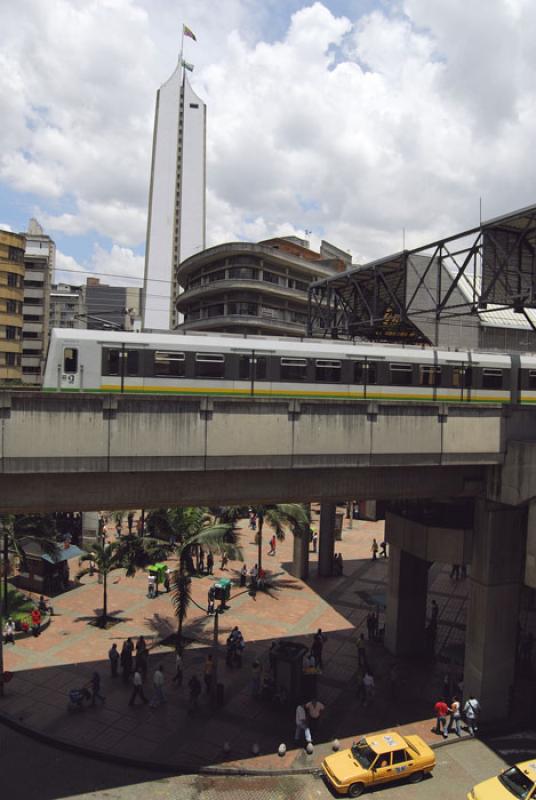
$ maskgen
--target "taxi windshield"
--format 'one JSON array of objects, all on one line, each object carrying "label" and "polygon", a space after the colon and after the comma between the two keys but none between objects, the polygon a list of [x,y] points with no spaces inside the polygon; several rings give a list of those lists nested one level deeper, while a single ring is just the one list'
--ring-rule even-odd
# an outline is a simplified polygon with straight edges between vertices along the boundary
[{"label": "taxi windshield", "polygon": [[377,755],[363,739],[357,743],[353,743],[351,750],[354,758],[364,769],[369,769],[372,764],[376,759]]},{"label": "taxi windshield", "polygon": [[517,767],[513,766],[498,776],[501,783],[517,798],[523,800],[529,796],[534,785],[533,781],[520,770]]}]

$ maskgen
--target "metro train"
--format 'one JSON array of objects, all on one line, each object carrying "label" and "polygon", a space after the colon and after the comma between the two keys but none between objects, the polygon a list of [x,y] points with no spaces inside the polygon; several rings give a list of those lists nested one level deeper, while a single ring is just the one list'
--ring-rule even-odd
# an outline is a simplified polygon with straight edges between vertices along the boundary
[{"label": "metro train", "polygon": [[81,392],[191,396],[321,399],[495,403],[536,403],[536,355],[444,350],[440,348],[338,341],[274,338],[225,334],[144,334],[90,330],[53,329],[42,388],[49,392]]}]

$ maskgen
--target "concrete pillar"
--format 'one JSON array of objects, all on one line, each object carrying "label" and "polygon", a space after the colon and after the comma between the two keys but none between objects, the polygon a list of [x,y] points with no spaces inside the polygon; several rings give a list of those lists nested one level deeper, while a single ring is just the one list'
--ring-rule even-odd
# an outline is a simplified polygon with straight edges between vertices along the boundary
[{"label": "concrete pillar", "polygon": [[294,535],[293,548],[293,558],[292,573],[294,576],[303,580],[307,580],[309,573],[309,547],[310,543],[308,534],[300,535]]},{"label": "concrete pillar", "polygon": [[99,527],[99,512],[93,511],[89,512],[85,510],[82,514],[82,540],[83,546],[89,546],[98,539]]},{"label": "concrete pillar", "polygon": [[414,655],[423,654],[425,647],[425,632],[427,591],[429,562],[410,554],[392,543],[389,552],[389,569],[386,611],[385,645],[390,652],[397,655]]},{"label": "concrete pillar", "polygon": [[322,577],[332,576],[333,572],[333,566],[335,534],[336,504],[332,502],[325,502],[321,503],[320,518],[319,544],[318,571],[318,575]]},{"label": "concrete pillar", "polygon": [[473,548],[466,636],[464,678],[464,697],[474,694],[481,703],[483,719],[500,719],[508,716],[509,692],[514,680],[519,604],[524,565],[526,542],[526,514],[523,509],[501,506],[479,499],[475,506]]}]

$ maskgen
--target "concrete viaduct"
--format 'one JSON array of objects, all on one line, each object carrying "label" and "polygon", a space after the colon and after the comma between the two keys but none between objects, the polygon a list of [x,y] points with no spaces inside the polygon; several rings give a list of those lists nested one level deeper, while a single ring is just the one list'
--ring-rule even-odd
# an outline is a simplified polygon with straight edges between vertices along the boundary
[{"label": "concrete viaduct", "polygon": [[[414,510],[386,514],[386,537],[391,546],[385,644],[393,653],[406,654],[422,651],[426,618],[427,572],[431,562],[471,563],[470,594],[465,653],[465,688],[479,697],[489,717],[506,716],[509,690],[514,678],[519,597],[523,583],[536,587],[536,412],[515,406],[413,403],[408,404],[313,400],[302,401],[193,398],[142,396],[11,392],[0,392],[0,513],[197,504],[214,505],[320,500],[319,575],[332,574],[336,499],[426,500],[431,517]],[[294,540],[294,572],[301,577],[307,577],[308,542]],[[469,499],[471,512],[458,520],[453,508]]]}]

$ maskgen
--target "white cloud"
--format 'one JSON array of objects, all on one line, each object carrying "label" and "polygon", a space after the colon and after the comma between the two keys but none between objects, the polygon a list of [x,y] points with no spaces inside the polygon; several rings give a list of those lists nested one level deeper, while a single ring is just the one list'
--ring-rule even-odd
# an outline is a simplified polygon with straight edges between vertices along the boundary
[{"label": "white cloud", "polygon": [[0,230],[9,231],[7,232],[12,232],[13,229],[12,228],[9,224],[0,222]]},{"label": "white cloud", "polygon": [[[179,6],[166,0],[26,0],[12,5],[3,19],[3,44],[0,59],[0,179],[12,192],[33,192],[40,198],[38,213],[46,230],[73,235],[97,233],[115,243],[108,252],[95,250],[87,268],[107,262],[124,275],[142,268],[132,249],[144,241],[155,93],[175,64],[183,20],[197,33],[198,42],[185,41],[186,57],[195,63],[194,88],[208,103],[208,243],[242,238],[259,239],[290,231],[302,236],[306,228],[352,252],[360,262],[400,248],[403,227],[409,247],[472,226],[478,218],[478,198],[482,195],[485,218],[535,201],[536,169],[532,153],[536,129],[536,50],[536,7],[528,0],[452,0],[447,3],[401,0],[348,20],[330,9],[330,1],[305,3],[290,19],[282,20],[285,4],[255,0],[219,0],[186,0]],[[276,21],[281,35],[270,39]]]},{"label": "white cloud", "polygon": [[98,277],[103,284],[116,285],[126,285],[140,287],[143,279],[144,260],[143,256],[136,255],[131,249],[114,244],[109,250],[95,243],[91,258],[85,263],[81,263],[71,256],[65,254],[58,249],[56,253],[56,262],[55,281],[70,283],[74,285],[84,284],[88,276]]}]

